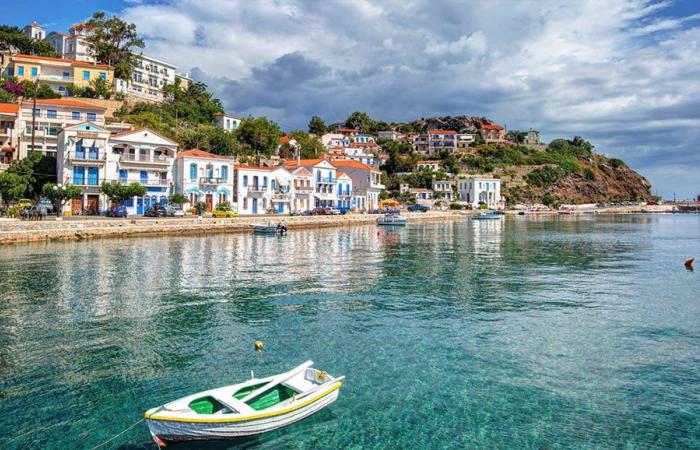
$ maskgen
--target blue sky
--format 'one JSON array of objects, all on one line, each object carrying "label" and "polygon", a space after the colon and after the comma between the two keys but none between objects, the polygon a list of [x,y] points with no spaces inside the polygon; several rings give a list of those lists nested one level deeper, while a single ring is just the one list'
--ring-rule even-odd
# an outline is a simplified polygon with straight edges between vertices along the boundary
[{"label": "blue sky", "polygon": [[622,158],[652,181],[655,191],[667,197],[687,198],[700,193],[700,6],[699,0],[469,0],[330,0],[199,0],[59,1],[16,2],[3,13],[3,22],[21,26],[35,19],[51,30],[66,30],[71,24],[87,18],[97,8],[120,15],[135,23],[148,42],[145,53],[177,64],[180,69],[207,83],[230,111],[240,115],[267,115],[286,129],[305,128],[311,115],[319,114],[329,122],[339,120],[356,110],[368,111],[373,117],[389,121],[451,114],[484,115],[513,129],[539,128],[544,140],[581,135],[593,142],[599,152]]}]

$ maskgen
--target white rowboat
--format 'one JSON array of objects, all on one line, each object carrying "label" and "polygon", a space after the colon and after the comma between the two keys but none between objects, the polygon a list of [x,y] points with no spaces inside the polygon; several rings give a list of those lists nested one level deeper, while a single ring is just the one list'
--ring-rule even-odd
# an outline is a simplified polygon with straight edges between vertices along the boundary
[{"label": "white rowboat", "polygon": [[287,372],[265,378],[254,378],[245,382],[193,394],[147,411],[144,415],[153,439],[160,447],[173,442],[197,440],[224,440],[260,434],[297,422],[317,412],[335,401],[338,397],[344,376],[335,378],[324,372],[311,367],[314,362],[309,361]]},{"label": "white rowboat", "polygon": [[401,216],[397,214],[387,214],[377,219],[377,225],[381,225],[405,226],[407,223],[407,218]]}]

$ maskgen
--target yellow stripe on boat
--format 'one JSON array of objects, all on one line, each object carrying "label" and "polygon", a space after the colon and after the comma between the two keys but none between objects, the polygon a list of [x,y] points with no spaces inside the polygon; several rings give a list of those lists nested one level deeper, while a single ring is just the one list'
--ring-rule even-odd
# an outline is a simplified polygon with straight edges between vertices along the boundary
[{"label": "yellow stripe on boat", "polygon": [[154,413],[150,415],[147,413],[143,414],[146,419],[153,420],[180,422],[203,423],[217,423],[240,422],[253,420],[287,414],[315,402],[337,390],[342,386],[342,382],[338,382],[326,391],[316,396],[297,405],[280,410],[242,417],[224,418],[219,419],[215,418],[207,419],[201,418],[193,418],[171,417],[159,416]]}]

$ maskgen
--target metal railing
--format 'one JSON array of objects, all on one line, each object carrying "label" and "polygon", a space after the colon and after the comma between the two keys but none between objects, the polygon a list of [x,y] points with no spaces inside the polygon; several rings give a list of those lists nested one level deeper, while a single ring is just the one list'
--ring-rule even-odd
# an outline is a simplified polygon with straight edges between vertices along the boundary
[{"label": "metal railing", "polygon": [[97,155],[87,152],[79,154],[73,152],[69,153],[69,159],[76,161],[84,161],[91,162],[89,161],[100,162],[104,162],[106,159],[106,152],[103,151],[98,153]]},{"label": "metal railing", "polygon": [[227,179],[223,178],[213,177],[200,177],[199,180],[199,184],[223,184],[227,182]]},{"label": "metal railing", "polygon": [[119,157],[121,162],[145,163],[160,164],[169,164],[171,159],[172,158],[162,155],[157,157],[153,157],[149,155],[131,154],[124,154]]}]

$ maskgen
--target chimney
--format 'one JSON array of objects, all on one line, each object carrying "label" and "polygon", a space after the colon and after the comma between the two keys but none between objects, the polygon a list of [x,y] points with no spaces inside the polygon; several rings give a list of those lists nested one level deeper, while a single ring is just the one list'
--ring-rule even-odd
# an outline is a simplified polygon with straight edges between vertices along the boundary
[{"label": "chimney", "polygon": [[297,152],[297,166],[300,166],[301,157],[300,156],[301,149],[299,148],[298,147],[296,154]]}]

